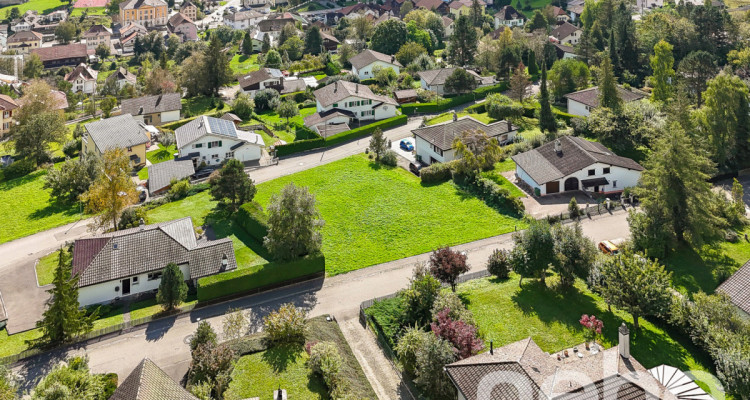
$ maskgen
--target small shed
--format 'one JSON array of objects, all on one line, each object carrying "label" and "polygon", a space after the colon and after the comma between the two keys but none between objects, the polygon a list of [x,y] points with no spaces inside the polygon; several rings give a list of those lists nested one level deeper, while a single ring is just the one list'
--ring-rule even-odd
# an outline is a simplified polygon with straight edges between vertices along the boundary
[{"label": "small shed", "polygon": [[240,127],[238,126],[243,122],[241,118],[239,118],[236,114],[230,113],[225,113],[220,119],[226,120],[234,123],[236,127]]},{"label": "small shed", "polygon": [[417,91],[414,89],[408,89],[406,90],[402,90],[394,91],[394,97],[399,104],[412,103],[417,101]]}]

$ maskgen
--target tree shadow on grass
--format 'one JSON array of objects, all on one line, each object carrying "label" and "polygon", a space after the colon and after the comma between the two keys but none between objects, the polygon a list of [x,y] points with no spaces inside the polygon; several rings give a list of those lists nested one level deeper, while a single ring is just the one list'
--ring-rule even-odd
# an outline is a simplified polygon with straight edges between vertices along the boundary
[{"label": "tree shadow on grass", "polygon": [[304,349],[302,345],[297,343],[291,344],[281,344],[270,348],[263,353],[262,358],[269,366],[271,366],[276,374],[285,372],[289,365],[296,363],[298,359],[302,356],[302,352]]},{"label": "tree shadow on grass", "polygon": [[45,207],[36,210],[29,214],[28,218],[33,220],[37,220],[47,218],[56,215],[60,214],[66,216],[70,216],[78,214],[80,212],[81,208],[75,204],[69,204],[55,200],[51,200]]},{"label": "tree shadow on grass", "polygon": [[210,211],[205,220],[211,229],[206,232],[209,239],[213,240],[225,238],[233,235],[257,255],[267,260],[273,259],[270,254],[260,241],[249,235],[239,224],[235,222],[232,216],[220,206],[218,206]]},{"label": "tree shadow on grass", "polygon": [[714,248],[706,246],[699,252],[688,246],[683,245],[678,247],[676,251],[664,260],[665,267],[673,273],[673,284],[685,294],[691,294],[700,291],[708,293],[713,293],[720,283],[735,271],[738,265],[732,258],[726,255],[722,249],[718,247]]},{"label": "tree shadow on grass", "polygon": [[34,181],[40,177],[38,176],[47,173],[40,170],[40,171],[33,172],[24,176],[11,179],[0,182],[0,191],[7,191],[22,185],[28,184]]},{"label": "tree shadow on grass", "polygon": [[551,287],[544,287],[538,279],[524,282],[522,288],[512,295],[511,299],[526,316],[533,315],[545,323],[557,322],[574,327],[580,327],[579,319],[583,313],[590,314],[594,313],[599,314],[599,308],[593,298],[581,292],[578,288],[574,287],[564,290]]}]

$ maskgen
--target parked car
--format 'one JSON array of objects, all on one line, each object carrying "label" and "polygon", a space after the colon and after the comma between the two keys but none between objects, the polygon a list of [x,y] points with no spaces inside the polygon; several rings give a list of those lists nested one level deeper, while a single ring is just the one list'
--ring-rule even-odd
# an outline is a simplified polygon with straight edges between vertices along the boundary
[{"label": "parked car", "polygon": [[147,199],[148,193],[147,189],[145,187],[141,186],[137,186],[137,190],[139,198],[139,202],[143,202]]},{"label": "parked car", "polygon": [[401,140],[399,145],[402,150],[409,151],[413,151],[414,149],[414,147],[410,140],[406,139],[402,139],[404,140]]},{"label": "parked car", "polygon": [[417,176],[420,176],[420,170],[424,167],[420,164],[410,163],[409,166],[409,170]]},{"label": "parked car", "polygon": [[620,253],[619,249],[615,244],[608,240],[604,240],[606,241],[599,242],[598,247],[601,252],[608,255],[616,255]]}]

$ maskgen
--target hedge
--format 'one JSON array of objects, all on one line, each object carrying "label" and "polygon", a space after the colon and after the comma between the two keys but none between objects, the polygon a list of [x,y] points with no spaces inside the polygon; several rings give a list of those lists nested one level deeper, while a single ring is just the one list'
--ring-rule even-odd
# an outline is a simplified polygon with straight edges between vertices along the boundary
[{"label": "hedge", "polygon": [[262,243],[264,238],[268,233],[268,229],[267,225],[268,217],[261,206],[255,202],[251,202],[245,204],[240,207],[234,218],[237,223],[251,236]]},{"label": "hedge", "polygon": [[410,115],[417,111],[430,113],[437,112],[472,101],[486,97],[489,93],[498,93],[506,90],[508,86],[507,82],[502,82],[496,85],[483,87],[476,89],[470,93],[464,94],[449,98],[444,99],[436,103],[435,102],[427,103],[414,103],[402,104],[401,109],[403,114]]},{"label": "hedge", "polygon": [[380,128],[382,130],[406,124],[408,119],[406,115],[400,115],[386,119],[370,124],[334,135],[325,140],[325,147],[330,147],[371,134],[376,128]]},{"label": "hedge", "polygon": [[564,112],[554,109],[553,108],[553,113],[555,114],[557,118],[559,118],[563,120],[568,124],[570,124],[570,121],[575,118],[583,118],[580,116]]},{"label": "hedge", "polygon": [[447,163],[434,163],[429,166],[424,168],[420,170],[420,174],[421,182],[426,183],[438,183],[447,181],[451,179],[452,175],[452,167],[455,165],[454,162],[449,162]]},{"label": "hedge", "polygon": [[280,157],[308,150],[324,147],[325,143],[324,139],[320,138],[314,139],[302,140],[282,145],[276,147],[276,155]]},{"label": "hedge", "polygon": [[285,263],[277,262],[272,262],[247,268],[222,273],[201,278],[198,280],[197,291],[198,302],[203,302],[245,293],[264,288],[268,288],[301,278],[325,273],[325,259],[323,255],[317,256],[310,256],[294,261]]}]

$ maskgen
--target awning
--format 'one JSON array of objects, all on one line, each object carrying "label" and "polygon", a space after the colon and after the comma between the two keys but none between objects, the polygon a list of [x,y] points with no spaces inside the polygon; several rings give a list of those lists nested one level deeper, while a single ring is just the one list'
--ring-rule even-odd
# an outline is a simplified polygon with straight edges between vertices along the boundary
[{"label": "awning", "polygon": [[709,400],[713,398],[702,389],[688,376],[677,368],[665,365],[662,365],[648,370],[651,374],[674,395],[681,400]]},{"label": "awning", "polygon": [[597,178],[584,180],[580,180],[584,188],[586,188],[596,186],[601,186],[608,185],[609,183],[607,179],[602,177],[603,178]]}]

